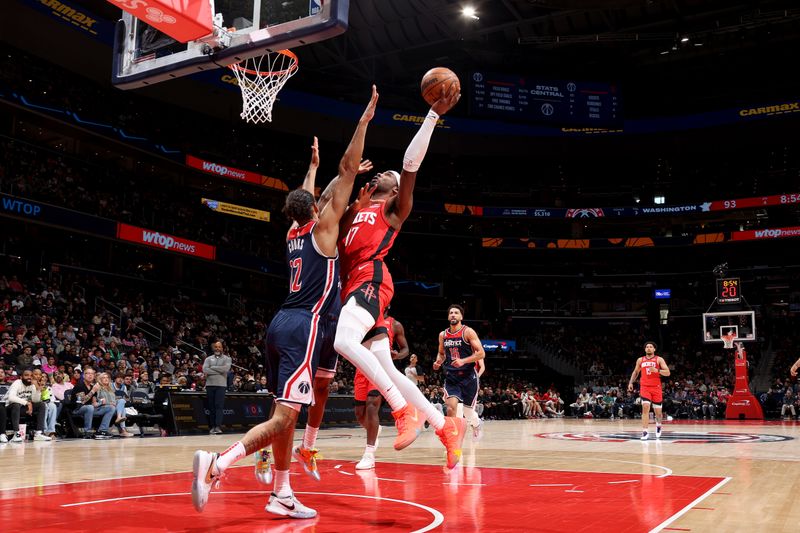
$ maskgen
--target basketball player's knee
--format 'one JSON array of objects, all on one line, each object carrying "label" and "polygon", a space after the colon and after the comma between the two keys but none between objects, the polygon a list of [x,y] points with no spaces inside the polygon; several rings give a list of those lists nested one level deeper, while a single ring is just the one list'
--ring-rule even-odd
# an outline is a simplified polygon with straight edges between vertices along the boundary
[{"label": "basketball player's knee", "polygon": [[276,424],[278,432],[283,432],[294,427],[298,416],[298,411],[296,410],[294,405],[288,405],[283,403],[279,403],[271,419]]},{"label": "basketball player's knee", "polygon": [[314,382],[313,387],[315,398],[322,396],[327,396],[332,378],[315,378]]},{"label": "basketball player's knee", "polygon": [[335,351],[344,356],[348,356],[354,353],[361,344],[361,338],[359,338],[358,331],[350,328],[338,328],[334,342],[334,347]]}]

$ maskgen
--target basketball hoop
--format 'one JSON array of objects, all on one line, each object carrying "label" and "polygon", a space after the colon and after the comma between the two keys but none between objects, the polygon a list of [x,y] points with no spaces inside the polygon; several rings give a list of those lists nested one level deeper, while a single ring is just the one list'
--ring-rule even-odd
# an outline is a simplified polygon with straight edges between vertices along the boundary
[{"label": "basketball hoop", "polygon": [[733,349],[733,344],[736,337],[736,333],[729,333],[731,334],[726,334],[721,336],[724,346],[725,349]]},{"label": "basketball hoop", "polygon": [[290,77],[298,71],[298,57],[289,50],[279,50],[229,65],[235,76],[242,93],[243,105],[241,116],[246,121],[256,124],[266,122],[271,122],[271,112],[278,93]]}]

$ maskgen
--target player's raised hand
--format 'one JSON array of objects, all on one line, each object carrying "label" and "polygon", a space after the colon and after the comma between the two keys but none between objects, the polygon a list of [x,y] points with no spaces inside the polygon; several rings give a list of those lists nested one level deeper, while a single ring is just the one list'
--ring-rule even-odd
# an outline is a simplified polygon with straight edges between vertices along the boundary
[{"label": "player's raised hand", "polygon": [[372,184],[368,182],[361,188],[359,192],[356,201],[354,202],[353,209],[359,210],[364,207],[369,203],[372,195],[377,188],[377,184]]},{"label": "player's raised hand", "polygon": [[459,88],[454,84],[449,87],[449,91],[446,93],[443,85],[442,90],[442,94],[438,100],[430,108],[440,116],[445,114],[457,104],[461,96]]},{"label": "player's raised hand", "polygon": [[360,120],[368,122],[371,121],[374,116],[379,96],[375,85],[373,85],[371,98]]},{"label": "player's raised hand", "polygon": [[373,168],[373,164],[370,159],[365,159],[360,162],[357,174],[362,174],[371,171]]},{"label": "player's raised hand", "polygon": [[313,138],[313,143],[311,147],[311,156],[310,167],[314,168],[318,168],[320,162],[319,157],[318,139],[315,135]]}]

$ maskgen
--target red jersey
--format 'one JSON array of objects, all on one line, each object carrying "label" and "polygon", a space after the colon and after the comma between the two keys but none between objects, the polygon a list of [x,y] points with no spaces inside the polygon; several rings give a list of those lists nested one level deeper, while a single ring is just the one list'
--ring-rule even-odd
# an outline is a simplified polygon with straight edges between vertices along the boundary
[{"label": "red jersey", "polygon": [[640,380],[640,387],[661,387],[661,382],[660,367],[658,363],[659,355],[655,355],[651,358],[644,356],[641,358],[640,371],[641,375]]},{"label": "red jersey", "polygon": [[376,261],[382,261],[392,246],[398,232],[389,223],[384,212],[386,200],[375,200],[356,214],[348,232],[344,235],[338,244],[340,255],[342,277],[346,279],[352,277],[359,266]]}]

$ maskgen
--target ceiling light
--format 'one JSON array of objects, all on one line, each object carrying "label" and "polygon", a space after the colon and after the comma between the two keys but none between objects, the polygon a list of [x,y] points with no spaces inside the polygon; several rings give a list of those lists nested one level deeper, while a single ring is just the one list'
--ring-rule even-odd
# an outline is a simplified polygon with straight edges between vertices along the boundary
[{"label": "ceiling light", "polygon": [[690,38],[687,36],[682,37],[680,40],[683,43],[689,42]]},{"label": "ceiling light", "polygon": [[462,11],[463,16],[477,20],[479,19],[475,8],[471,6],[465,6]]}]

